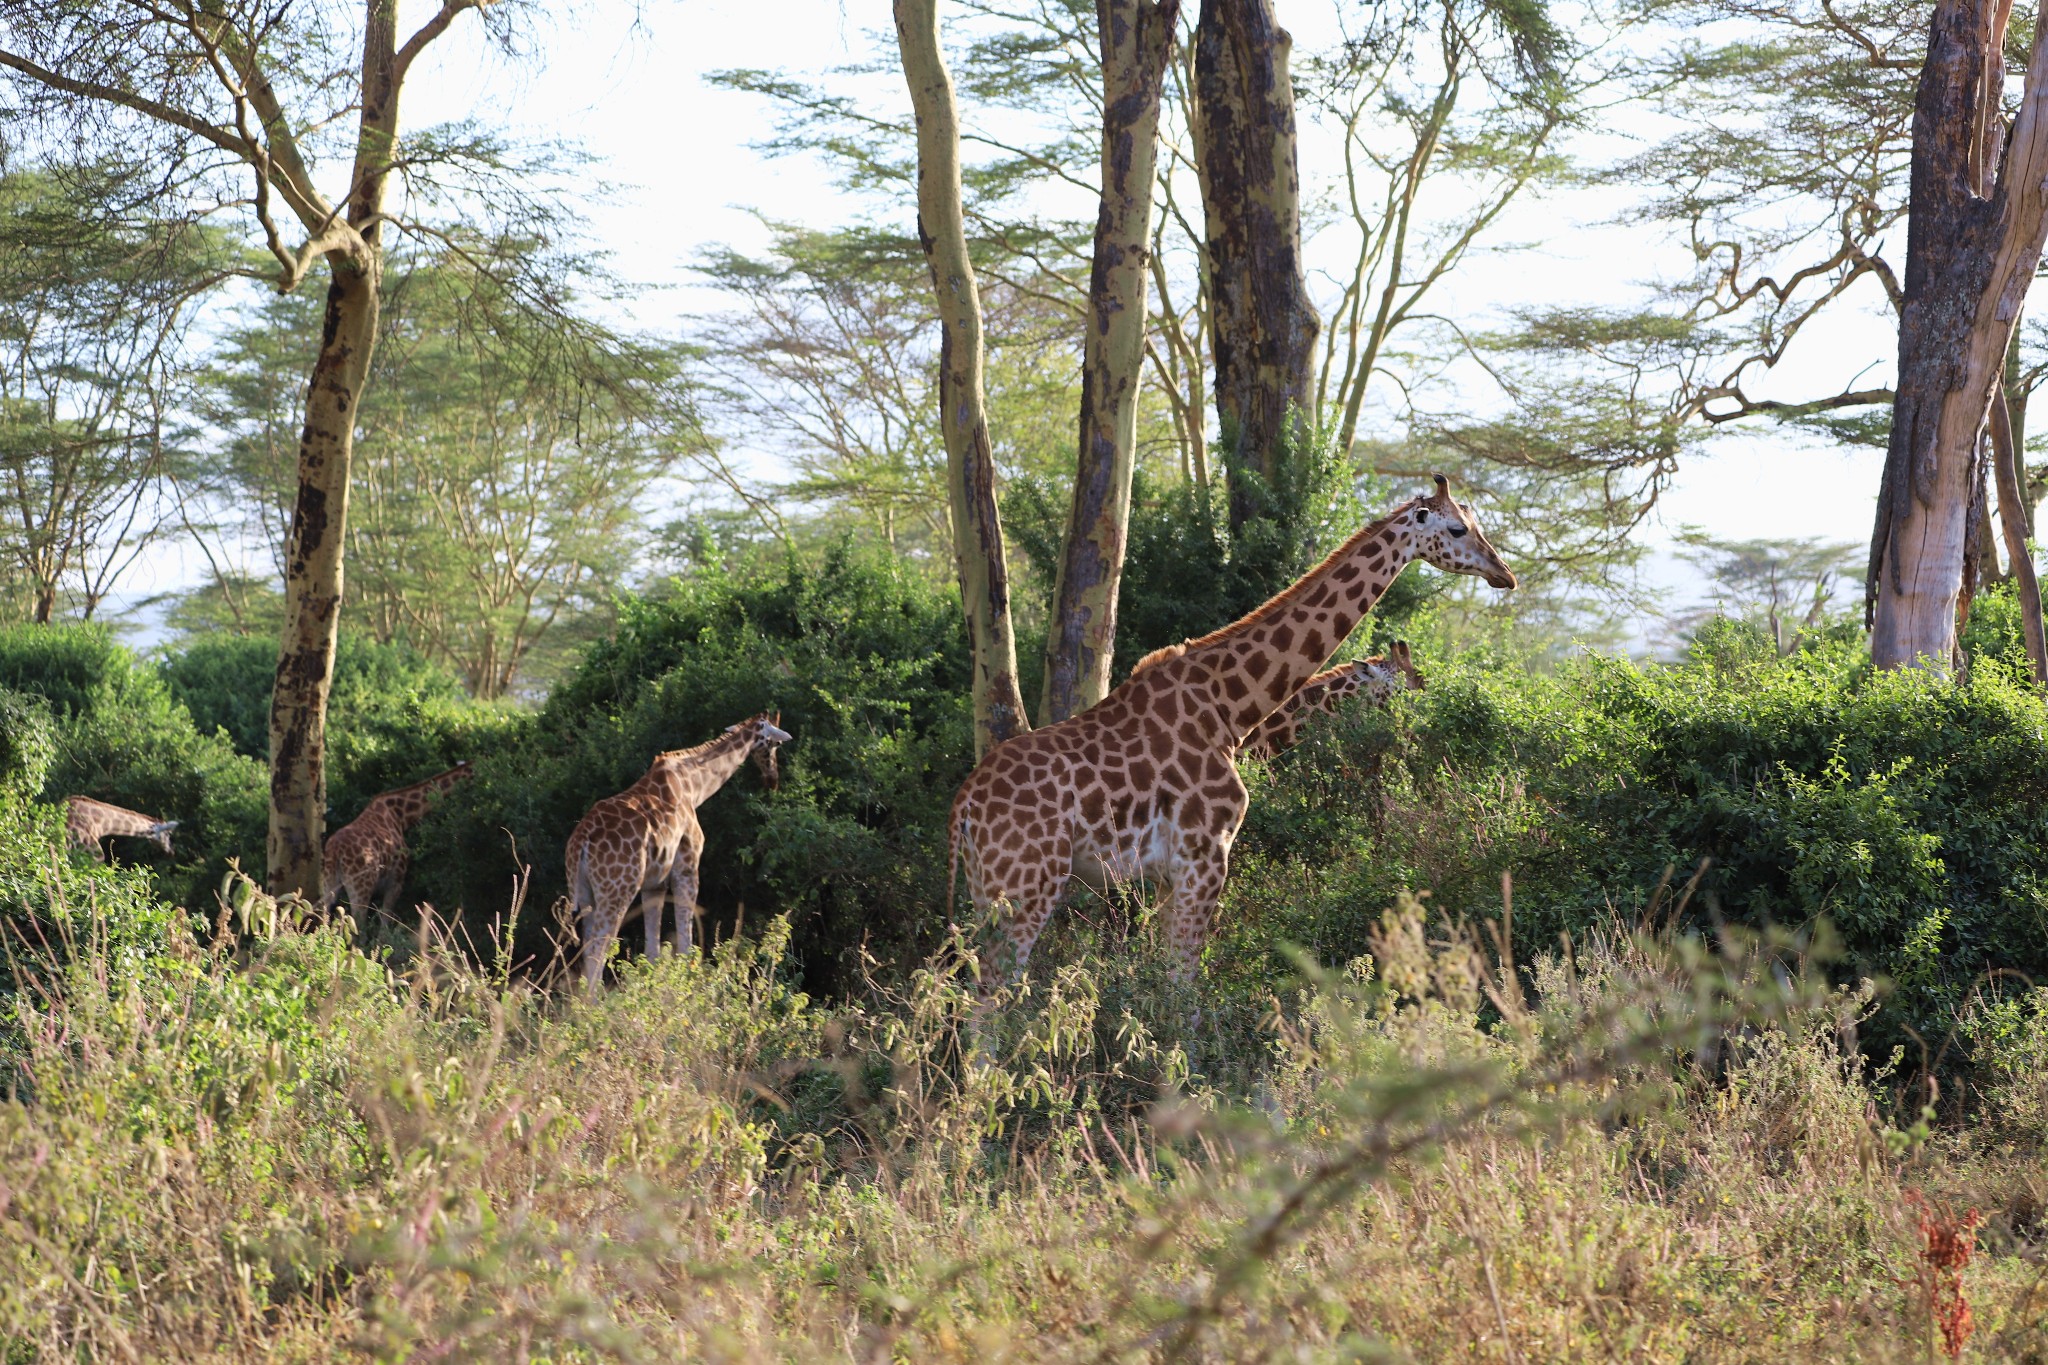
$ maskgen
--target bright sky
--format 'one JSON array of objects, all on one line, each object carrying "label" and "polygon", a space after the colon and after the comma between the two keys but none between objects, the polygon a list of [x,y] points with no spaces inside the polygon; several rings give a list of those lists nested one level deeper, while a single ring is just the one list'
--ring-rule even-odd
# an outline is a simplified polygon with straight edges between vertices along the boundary
[{"label": "bright sky", "polygon": [[[527,22],[533,62],[510,63],[482,48],[473,23],[436,44],[407,87],[404,120],[412,128],[469,117],[531,138],[571,138],[596,158],[589,174],[614,188],[591,208],[586,229],[621,275],[658,288],[641,297],[632,320],[645,330],[670,331],[684,313],[716,307],[716,299],[693,285],[688,265],[704,247],[718,243],[758,248],[766,239],[752,213],[825,225],[852,216],[815,164],[760,156],[748,144],[769,132],[767,102],[709,87],[706,73],[732,67],[779,68],[808,76],[875,55],[866,28],[886,21],[886,6],[830,0],[598,0]],[[1869,534],[1880,457],[1874,452],[1845,453],[1760,425],[1684,468],[1666,499],[1652,541],[1689,522],[1730,538],[1805,536],[1861,543]],[[1618,203],[1589,195],[1526,203],[1500,226],[1494,240],[1544,245],[1475,258],[1436,303],[1437,311],[1470,319],[1516,303],[1623,303],[1648,279],[1682,265],[1653,231],[1603,225]],[[1807,362],[1754,391],[1777,396],[1815,392],[1864,370],[1870,383],[1888,376],[1892,342],[1880,318],[1843,313],[1806,353]],[[1335,35],[1335,0],[1277,0],[1302,49]],[[1692,571],[1664,557],[1651,575],[1690,593]],[[401,15],[414,24],[427,12],[426,0],[406,0]],[[1645,131],[1613,127],[1608,138]],[[745,433],[724,433],[744,448]]]}]

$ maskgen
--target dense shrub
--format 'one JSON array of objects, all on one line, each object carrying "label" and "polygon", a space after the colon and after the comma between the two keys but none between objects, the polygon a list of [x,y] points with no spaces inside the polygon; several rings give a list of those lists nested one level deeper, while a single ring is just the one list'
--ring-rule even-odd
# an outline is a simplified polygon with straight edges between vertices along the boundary
[{"label": "dense shrub", "polygon": [[[352,820],[372,796],[447,768],[487,748],[515,714],[504,707],[471,702],[456,675],[404,645],[380,643],[363,635],[344,633],[338,641],[327,728],[328,804],[330,826]],[[172,694],[185,704],[203,732],[221,731],[244,756],[267,763],[268,720],[277,656],[276,641],[267,637],[219,635],[195,638],[167,656],[160,667]]]},{"label": "dense shrub", "polygon": [[0,687],[41,699],[49,707],[55,752],[39,794],[52,803],[80,793],[179,822],[170,857],[137,840],[120,845],[120,855],[154,871],[163,896],[192,905],[211,904],[211,892],[230,857],[253,869],[261,868],[266,817],[265,787],[260,765],[239,753],[219,734],[202,733],[153,667],[143,664],[99,626],[21,625],[0,629]]},{"label": "dense shrub", "polygon": [[1939,1038],[1974,979],[1994,966],[2048,975],[2048,710],[2010,669],[1986,660],[1959,686],[1917,671],[1876,673],[1853,647],[1829,647],[1780,660],[1753,628],[1726,622],[1704,633],[1689,661],[1671,667],[1592,656],[1547,679],[1486,673],[1428,660],[1432,685],[1387,716],[1357,713],[1260,775],[1225,918],[1236,935],[1235,968],[1258,980],[1273,940],[1293,940],[1336,963],[1361,950],[1369,919],[1405,887],[1432,887],[1440,910],[1471,916],[1500,913],[1502,873],[1513,874],[1515,938],[1538,948],[1606,921],[1646,913],[1660,881],[1674,881],[1658,913],[1676,913],[1681,885],[1698,876],[1682,921],[1704,929],[1715,919],[1809,929],[1825,918],[1841,936],[1844,974],[1884,976],[1895,988],[1878,1031],[1890,1039],[1907,1023]]},{"label": "dense shrub", "polygon": [[[564,892],[562,845],[590,803],[634,783],[660,750],[696,745],[751,714],[776,709],[794,738],[782,754],[782,788],[771,797],[749,767],[698,812],[708,841],[699,898],[712,922],[730,926],[739,915],[789,914],[806,985],[826,993],[847,988],[863,944],[887,959],[911,961],[942,927],[945,810],[972,757],[967,712],[968,669],[956,597],[880,554],[840,549],[818,564],[700,575],[661,594],[624,603],[617,635],[592,647],[538,714],[477,756],[476,778],[451,792],[418,834],[414,872],[421,889],[443,909],[464,908],[476,937],[507,901],[517,855],[532,866],[531,907],[519,939],[520,955],[549,952],[545,908]],[[637,944],[640,926],[628,923],[621,939]]]}]

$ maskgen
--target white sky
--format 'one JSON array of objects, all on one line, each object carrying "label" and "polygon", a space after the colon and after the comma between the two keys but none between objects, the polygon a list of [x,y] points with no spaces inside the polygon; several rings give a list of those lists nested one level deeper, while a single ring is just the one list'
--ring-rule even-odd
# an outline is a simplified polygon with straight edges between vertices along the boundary
[{"label": "white sky", "polygon": [[[651,332],[672,331],[683,313],[716,307],[716,299],[693,284],[688,265],[709,244],[762,248],[767,238],[752,214],[824,225],[853,216],[816,164],[761,156],[748,145],[769,132],[767,101],[707,86],[706,73],[733,67],[779,68],[804,76],[874,55],[865,30],[888,19],[881,0],[595,0],[528,22],[534,61],[512,64],[484,50],[471,23],[436,44],[408,84],[403,122],[411,128],[470,117],[531,138],[571,138],[596,158],[590,174],[614,187],[590,210],[586,230],[623,277],[654,287],[635,304],[632,323]],[[1785,430],[1761,424],[1682,468],[1649,534],[1653,545],[1687,522],[1728,538],[1807,536],[1861,543],[1869,533],[1881,456],[1810,443]],[[1614,304],[1630,300],[1645,281],[1684,265],[1661,230],[1604,225],[1618,201],[1588,194],[1523,203],[1492,236],[1499,243],[1541,241],[1542,246],[1474,257],[1435,302],[1435,311],[1471,318],[1520,303]],[[1761,396],[1811,395],[1863,371],[1866,383],[1889,378],[1893,340],[1880,317],[1842,312],[1774,379],[1752,387]],[[1278,0],[1281,17],[1304,49],[1335,33],[1335,0]],[[173,554],[127,587],[135,597],[199,570]],[[1691,595],[1692,571],[1662,555],[1650,575]],[[410,26],[427,12],[426,0],[405,0],[401,17]],[[745,432],[724,434],[745,454]],[[1608,129],[1616,138],[1644,130]]]}]

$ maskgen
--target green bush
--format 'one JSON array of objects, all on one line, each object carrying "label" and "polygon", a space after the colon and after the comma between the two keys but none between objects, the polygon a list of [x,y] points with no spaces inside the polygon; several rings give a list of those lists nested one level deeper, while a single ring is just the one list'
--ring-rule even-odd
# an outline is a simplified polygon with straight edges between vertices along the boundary
[{"label": "green bush", "polygon": [[[885,959],[908,963],[934,940],[943,919],[945,811],[971,763],[966,653],[955,595],[881,554],[840,548],[820,563],[702,574],[661,594],[622,603],[618,633],[590,649],[541,710],[476,757],[476,778],[451,792],[422,826],[415,843],[415,879],[441,908],[463,907],[476,940],[508,900],[517,856],[532,867],[530,907],[517,944],[520,956],[548,953],[546,907],[564,893],[562,846],[592,802],[636,782],[657,751],[699,744],[752,713],[778,709],[794,740],[782,752],[782,789],[770,796],[749,767],[698,812],[708,840],[699,898],[713,924],[788,914],[806,989],[831,994],[851,988],[863,945]],[[640,925],[628,922],[620,937],[637,945]]]},{"label": "green bush", "polygon": [[[514,717],[510,708],[470,702],[457,676],[404,645],[383,643],[347,632],[338,640],[327,730],[328,810],[330,827],[351,820],[377,793],[414,782],[481,752]],[[189,709],[202,732],[222,732],[241,755],[267,763],[269,713],[277,655],[277,642],[266,637],[220,635],[196,638],[164,658],[160,670],[173,695]]]},{"label": "green bush", "polygon": [[152,870],[164,897],[196,907],[211,905],[211,892],[231,857],[253,870],[261,869],[267,808],[262,766],[240,754],[220,735],[203,733],[154,668],[141,663],[101,626],[27,625],[0,628],[0,687],[41,699],[49,707],[55,752],[39,794],[53,804],[77,793],[180,822],[168,857],[138,841],[121,846],[120,854]]},{"label": "green bush", "polygon": [[1984,663],[1960,686],[1918,671],[1875,672],[1855,647],[1831,646],[1786,658],[1739,648],[1741,627],[1704,632],[1691,658],[1675,667],[1587,657],[1552,678],[1515,676],[1426,661],[1432,684],[1387,715],[1358,711],[1254,778],[1255,803],[1238,851],[1224,921],[1234,941],[1222,964],[1263,987],[1282,966],[1271,944],[1292,940],[1332,963],[1362,952],[1370,916],[1406,887],[1431,888],[1441,912],[1498,916],[1502,874],[1512,874],[1515,939],[1539,949],[1607,922],[1649,913],[1659,882],[1673,882],[1657,913],[1676,912],[1683,883],[1698,875],[1682,921],[1704,931],[1716,920],[1810,930],[1825,918],[1840,935],[1844,976],[1879,976],[1893,983],[1878,1034],[1894,1041],[1903,1024],[1940,1037],[1978,974],[1997,966],[2048,975],[2048,710],[2011,669]]}]

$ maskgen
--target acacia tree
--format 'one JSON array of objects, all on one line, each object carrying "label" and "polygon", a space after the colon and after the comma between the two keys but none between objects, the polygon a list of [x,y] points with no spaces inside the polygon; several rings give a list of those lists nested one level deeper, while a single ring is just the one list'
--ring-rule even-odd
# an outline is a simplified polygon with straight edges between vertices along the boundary
[{"label": "acacia tree", "polygon": [[1077,466],[1068,521],[1055,583],[1047,641],[1040,722],[1047,725],[1093,705],[1109,692],[1120,586],[1136,457],[1137,411],[1146,333],[1146,301],[1151,249],[1151,216],[1161,99],[1178,17],[1178,0],[1097,0],[1103,95],[1100,205],[1095,235],[1083,345]]},{"label": "acacia tree", "polygon": [[918,235],[928,262],[941,323],[939,394],[941,426],[948,457],[948,479],[955,558],[972,647],[972,695],[977,754],[1030,727],[1018,685],[1005,549],[996,499],[995,474],[983,389],[983,318],[974,269],[967,249],[962,201],[957,100],[941,49],[935,0],[893,0],[898,45],[917,123]]},{"label": "acacia tree", "polygon": [[[26,106],[53,124],[85,125],[106,145],[122,146],[131,162],[160,165],[167,195],[194,203],[199,213],[240,206],[272,263],[271,281],[282,293],[296,289],[316,268],[326,274],[326,304],[297,447],[296,487],[285,558],[285,618],[272,704],[268,879],[273,890],[319,898],[325,786],[325,720],[342,592],[352,438],[375,341],[389,199],[401,161],[399,98],[415,62],[467,12],[489,9],[496,0],[443,0],[424,23],[401,41],[396,0],[280,7],[257,0],[136,0],[82,7],[67,0],[25,0],[9,7],[0,39],[0,61]],[[320,183],[328,152],[347,167],[336,197]]]},{"label": "acacia tree", "polygon": [[[1915,100],[1906,268],[1899,336],[1899,374],[1870,562],[1872,655],[1878,667],[1947,667],[1956,650],[1956,632],[1974,521],[1974,502],[1984,484],[1984,434],[1999,393],[2009,347],[2048,230],[2048,24],[2037,26],[2009,147],[2002,103],[2005,35],[2011,5],[1994,0],[1938,0]],[[1998,446],[2010,467],[2009,438]]]},{"label": "acacia tree", "polygon": [[0,174],[0,555],[26,589],[28,616],[46,623],[67,603],[88,619],[165,524],[154,506],[166,468],[179,356],[190,301],[219,277],[207,233],[131,211],[120,174],[101,167],[57,165]]}]

